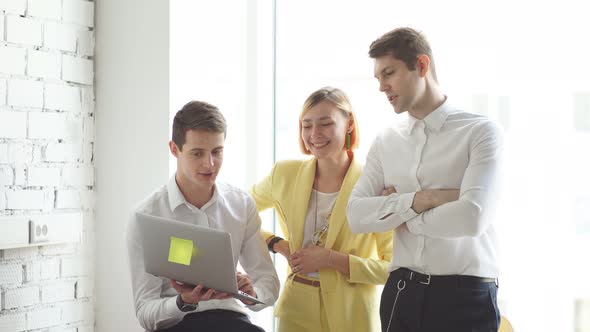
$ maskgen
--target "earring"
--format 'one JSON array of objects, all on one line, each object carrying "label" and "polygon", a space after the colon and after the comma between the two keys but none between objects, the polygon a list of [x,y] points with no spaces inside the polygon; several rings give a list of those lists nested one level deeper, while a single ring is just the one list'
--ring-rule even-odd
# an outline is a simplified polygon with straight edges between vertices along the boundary
[{"label": "earring", "polygon": [[346,135],[346,149],[349,150],[351,149],[351,132],[348,132]]}]

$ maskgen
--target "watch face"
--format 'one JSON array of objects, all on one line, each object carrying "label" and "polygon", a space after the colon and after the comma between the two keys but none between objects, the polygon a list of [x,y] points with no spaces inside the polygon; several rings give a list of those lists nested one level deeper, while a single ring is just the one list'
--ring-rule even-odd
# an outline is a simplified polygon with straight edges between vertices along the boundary
[{"label": "watch face", "polygon": [[181,298],[179,294],[176,299],[176,303],[178,307],[182,312],[186,312],[196,310],[196,309],[198,306],[198,304],[196,304],[184,303]]},{"label": "watch face", "polygon": [[183,304],[181,310],[184,311],[191,311],[196,309],[197,307],[195,305],[189,304]]}]

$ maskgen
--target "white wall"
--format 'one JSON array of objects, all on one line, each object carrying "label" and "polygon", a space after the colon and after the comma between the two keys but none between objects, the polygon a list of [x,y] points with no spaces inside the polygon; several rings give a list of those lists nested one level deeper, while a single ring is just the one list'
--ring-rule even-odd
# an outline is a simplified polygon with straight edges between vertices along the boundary
[{"label": "white wall", "polygon": [[93,50],[94,2],[74,0],[2,0],[0,4],[0,216],[21,216],[46,215],[55,223],[63,222],[62,216],[76,216],[74,221],[83,225],[83,242],[79,244],[37,246],[0,251],[0,331],[8,332],[50,328],[54,331],[93,331],[93,277],[94,172],[93,149],[94,139]]},{"label": "white wall", "polygon": [[167,1],[104,0],[97,2],[96,10],[96,133],[96,179],[97,199],[96,234],[96,331],[140,331],[133,309],[124,233],[129,214],[134,204],[167,181],[168,173],[168,159],[167,142],[169,138],[168,118],[169,108],[169,10]]}]

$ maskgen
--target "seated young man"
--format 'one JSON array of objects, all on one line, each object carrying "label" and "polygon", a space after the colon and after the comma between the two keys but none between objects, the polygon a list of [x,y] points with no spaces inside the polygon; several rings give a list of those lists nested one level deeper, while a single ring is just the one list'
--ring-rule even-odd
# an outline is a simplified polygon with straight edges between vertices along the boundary
[{"label": "seated young man", "polygon": [[138,231],[135,213],[128,224],[127,239],[134,300],[137,317],[142,327],[149,331],[264,331],[251,323],[241,302],[250,310],[258,311],[275,302],[279,292],[279,282],[265,243],[260,233],[260,221],[254,202],[244,191],[223,183],[215,182],[222,165],[226,126],[225,118],[216,107],[205,102],[193,101],[186,104],[174,117],[172,137],[168,147],[177,160],[177,170],[169,182],[144,200],[134,211],[221,230],[231,233],[234,262],[239,261],[247,274],[237,272],[236,279],[240,290],[265,302],[265,304],[256,304],[234,299],[228,294],[211,289],[205,290],[203,286],[189,287],[168,279],[145,273],[142,242]]}]

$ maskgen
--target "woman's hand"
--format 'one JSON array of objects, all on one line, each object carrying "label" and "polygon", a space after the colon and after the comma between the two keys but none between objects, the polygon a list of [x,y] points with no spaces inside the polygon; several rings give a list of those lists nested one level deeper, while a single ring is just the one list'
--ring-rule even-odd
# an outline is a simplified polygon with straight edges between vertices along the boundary
[{"label": "woman's hand", "polygon": [[273,250],[278,253],[285,257],[288,261],[289,259],[290,254],[291,255],[289,246],[289,242],[285,240],[281,240],[279,241],[273,245]]},{"label": "woman's hand", "polygon": [[289,264],[293,272],[298,273],[305,274],[319,271],[319,269],[328,265],[329,254],[330,250],[323,247],[318,246],[314,245],[309,245],[304,248],[292,254],[289,259]]}]

